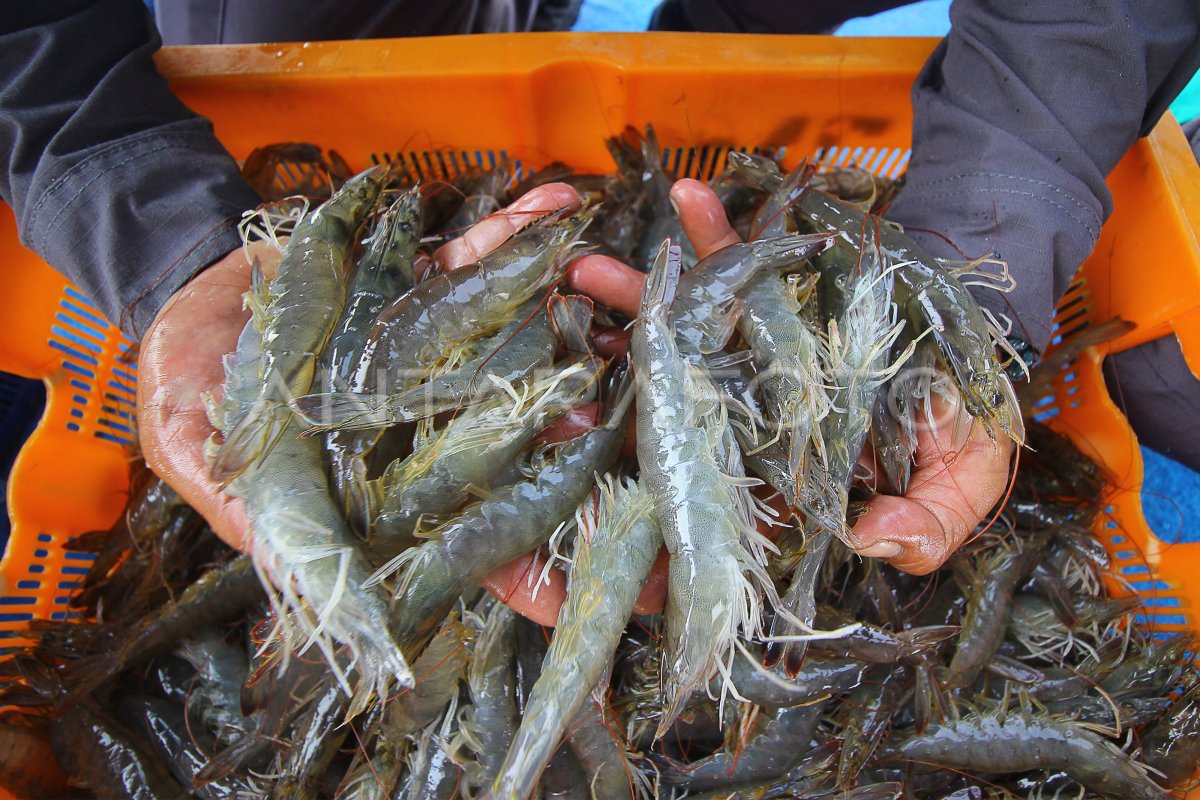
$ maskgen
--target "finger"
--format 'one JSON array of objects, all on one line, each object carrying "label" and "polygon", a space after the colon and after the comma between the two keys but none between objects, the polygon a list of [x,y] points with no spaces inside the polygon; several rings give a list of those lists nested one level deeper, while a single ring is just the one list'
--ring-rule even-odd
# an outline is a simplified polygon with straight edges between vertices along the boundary
[{"label": "finger", "polygon": [[566,278],[569,288],[589,296],[597,302],[630,318],[635,317],[639,310],[645,275],[612,257],[592,253],[576,259],[568,269]]},{"label": "finger", "polygon": [[591,402],[574,407],[559,417],[535,436],[534,443],[540,443],[553,444],[569,440],[597,426],[599,422],[603,404],[599,402]]},{"label": "finger", "polygon": [[661,612],[665,606],[668,584],[668,577],[669,554],[665,546],[660,551],[652,567],[646,582],[643,587],[635,604],[634,611],[639,614],[652,614]]},{"label": "finger", "polygon": [[549,570],[548,583],[543,582],[534,598],[534,591],[546,561],[538,552],[525,555],[487,574],[480,583],[516,612],[539,624],[552,627],[556,625],[560,609],[566,597],[566,578],[562,571],[557,569]]},{"label": "finger", "polygon": [[624,356],[628,351],[629,331],[619,328],[608,328],[595,334],[593,338],[597,351],[606,358],[619,358]]},{"label": "finger", "polygon": [[703,182],[691,179],[682,179],[673,184],[670,195],[678,211],[684,230],[695,250],[698,258],[702,259],[723,248],[740,242],[740,238],[730,225],[723,205],[711,188]]},{"label": "finger", "polygon": [[541,217],[580,202],[579,194],[569,185],[561,183],[550,183],[535,188],[505,208],[485,218],[470,228],[461,236],[445,244],[434,253],[434,259],[444,270],[453,270],[474,263],[498,247],[527,225]]},{"label": "finger", "polygon": [[[631,318],[637,314],[646,275],[609,256],[594,254],[581,257],[572,264],[567,273],[567,283],[573,289],[588,295],[598,302]],[[684,178],[673,185],[670,195],[677,205],[685,232],[701,258],[740,240],[729,224],[719,199],[705,183]]]},{"label": "finger", "polygon": [[934,432],[925,425],[919,425],[915,466],[908,491],[904,497],[877,495],[867,503],[867,512],[855,525],[854,532],[861,542],[857,552],[863,555],[883,558],[896,567],[912,574],[926,574],[940,567],[967,538],[1003,495],[1008,480],[1013,444],[1007,437],[992,441],[982,425],[962,411],[947,415],[948,402],[935,396],[933,410],[942,420]]},{"label": "finger", "polygon": [[431,257],[422,252],[417,252],[413,258],[413,270],[415,283],[420,283],[424,281],[432,268],[434,267],[434,263]]}]

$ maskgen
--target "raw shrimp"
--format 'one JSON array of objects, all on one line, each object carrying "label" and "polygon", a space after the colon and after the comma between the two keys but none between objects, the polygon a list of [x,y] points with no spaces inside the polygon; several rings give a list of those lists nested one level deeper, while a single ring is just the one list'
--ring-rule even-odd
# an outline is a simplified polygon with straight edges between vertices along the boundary
[{"label": "raw shrimp", "polygon": [[[829,412],[822,417],[807,479],[816,482],[812,502],[801,502],[807,518],[805,549],[781,605],[787,613],[776,616],[771,635],[787,637],[811,628],[816,610],[815,592],[816,582],[834,534],[853,544],[853,533],[846,527],[845,516],[853,471],[867,437],[876,395],[883,383],[900,367],[906,354],[889,366],[887,360],[892,346],[904,326],[895,319],[895,309],[892,302],[892,266],[886,253],[874,245],[874,230],[864,230],[859,270],[847,290],[849,298],[840,319],[830,322],[825,373],[830,384]],[[789,674],[800,668],[807,642],[800,640],[783,643],[782,654]],[[779,650],[771,650],[769,661],[777,662]]]},{"label": "raw shrimp", "polygon": [[414,450],[409,457],[390,466],[378,481],[379,503],[369,547],[374,563],[386,562],[412,543],[421,518],[449,514],[467,500],[470,487],[486,487],[491,477],[512,460],[545,425],[574,406],[589,399],[604,365],[599,359],[586,358],[557,369],[522,387],[505,387],[505,392],[466,410]]},{"label": "raw shrimp", "polygon": [[509,322],[492,335],[472,343],[473,356],[460,367],[433,376],[422,384],[391,395],[362,395],[351,393],[311,395],[293,400],[293,408],[318,429],[332,428],[349,430],[380,427],[413,421],[460,408],[494,394],[505,384],[517,384],[552,364],[556,342],[554,321],[564,317],[579,321],[584,310],[590,328],[591,302],[582,296],[550,294],[546,309],[541,298],[528,301]]},{"label": "raw shrimp", "polygon": [[520,800],[529,797],[569,726],[599,682],[631,614],[639,592],[661,547],[662,537],[651,514],[651,500],[647,492],[628,479],[624,482],[610,481],[600,484],[598,499],[586,498],[577,515],[578,532],[565,603],[560,610],[553,640],[522,717],[521,724],[492,790],[493,797]]},{"label": "raw shrimp", "polygon": [[475,630],[458,619],[457,614],[450,614],[428,646],[413,663],[414,675],[417,681],[413,688],[393,699],[384,713],[384,725],[390,736],[415,736],[424,728],[437,720],[450,702],[458,693],[459,684],[467,672],[476,636]]},{"label": "raw shrimp", "polygon": [[243,733],[251,722],[242,712],[240,690],[248,678],[249,659],[239,643],[228,644],[216,626],[192,634],[176,648],[176,653],[196,669],[195,684],[191,689],[188,703],[189,709],[204,725],[213,731],[218,742],[228,744]]},{"label": "raw shrimp", "polygon": [[690,357],[713,353],[724,347],[734,329],[740,308],[734,294],[761,273],[799,266],[804,259],[828,246],[832,238],[825,234],[774,237],[753,242],[731,244],[713,253],[680,277],[670,309],[681,352]]},{"label": "raw shrimp", "polygon": [[503,488],[431,533],[423,544],[403,552],[377,572],[377,580],[398,570],[391,622],[392,630],[409,653],[421,648],[432,626],[445,615],[459,593],[471,581],[547,542],[561,523],[565,522],[590,490],[595,473],[604,473],[617,457],[624,437],[624,417],[630,400],[628,391],[620,390],[605,423],[559,445],[553,458],[540,467],[532,479]]},{"label": "raw shrimp", "polygon": [[[382,309],[414,285],[413,260],[421,235],[421,207],[419,186],[402,193],[384,213],[358,261],[352,268],[345,306],[325,350],[326,360],[323,378],[318,384],[323,392],[338,392],[349,386],[367,337],[376,317]],[[371,445],[370,438],[333,432],[324,437],[330,460],[330,474],[334,489],[344,500],[348,511],[355,512],[362,507],[363,498],[355,494],[362,485],[363,476],[355,473],[364,466],[363,454]],[[350,519],[358,519],[360,513],[350,513]]]},{"label": "raw shrimp", "polygon": [[910,682],[906,670],[892,668],[886,669],[876,667],[869,675],[868,679],[847,697],[836,718],[840,727],[842,742],[837,765],[838,785],[844,789],[850,789],[884,737]]},{"label": "raw shrimp", "polygon": [[293,730],[294,741],[279,770],[280,774],[273,787],[271,797],[277,800],[315,800],[320,796],[318,783],[349,733],[349,727],[343,724],[350,702],[339,685],[332,681],[313,699],[308,710]]},{"label": "raw shrimp", "polygon": [[[428,747],[433,740],[431,731],[451,722],[444,717],[456,708],[461,680],[467,668],[475,631],[451,613],[428,646],[413,663],[415,682],[413,687],[390,698],[365,729],[373,732],[370,756],[357,765],[342,786],[339,796],[350,796],[359,799],[396,797],[396,787],[401,785],[411,761],[429,757],[427,752],[413,753],[415,746],[418,750]],[[437,740],[451,749],[451,741]]]},{"label": "raw shrimp", "polygon": [[720,751],[698,762],[682,764],[660,757],[655,759],[661,780],[670,786],[692,790],[711,790],[769,779],[792,769],[802,762],[826,766],[835,750],[827,746],[809,747],[825,706],[819,702],[810,705],[758,711],[757,728],[739,747]]},{"label": "raw shrimp", "polygon": [[[822,383],[824,378],[818,358],[822,343],[803,313],[811,291],[811,283],[783,280],[777,275],[766,273],[758,276],[739,294],[744,309],[738,320],[738,328],[754,356],[763,390],[770,404],[768,409],[784,443],[789,475],[803,475],[811,430],[828,412],[829,399]],[[800,496],[798,487],[792,494]]]},{"label": "raw shrimp", "polygon": [[240,556],[208,571],[176,599],[142,620],[130,631],[126,631],[118,647],[75,662],[62,678],[75,696],[82,696],[102,685],[121,671],[168,651],[178,642],[196,629],[237,618],[253,604],[263,598],[262,588],[255,574],[251,558]]},{"label": "raw shrimp", "polygon": [[376,317],[383,308],[412,288],[414,282],[412,261],[420,241],[421,223],[420,188],[416,187],[401,193],[379,220],[371,236],[364,241],[365,249],[351,269],[344,307],[335,325],[326,350],[327,359],[321,384],[327,392],[337,391],[348,385],[353,376],[364,344]]},{"label": "raw shrimp", "polygon": [[139,714],[140,719],[128,721],[132,730],[139,731],[144,730],[151,744],[173,775],[189,792],[202,800],[239,800],[252,794],[252,786],[239,776],[228,776],[214,781],[202,782],[197,778],[216,746],[216,741],[204,731],[190,728],[183,706],[152,696],[142,698],[144,705]]},{"label": "raw shrimp", "polygon": [[1017,583],[1026,576],[1044,549],[1050,534],[1043,530],[1017,542],[1016,550],[1003,546],[980,563],[976,585],[970,593],[959,640],[945,680],[946,685],[953,687],[971,685],[984,665],[999,648],[1009,622],[1012,599]]},{"label": "raw shrimp", "polygon": [[350,391],[378,394],[391,393],[380,389],[414,386],[453,349],[474,338],[491,333],[503,326],[532,295],[556,281],[565,269],[567,259],[595,212],[586,208],[571,215],[571,209],[565,209],[532,224],[474,264],[441,274],[425,281],[380,313],[370,334]]},{"label": "raw shrimp", "polygon": [[630,343],[630,357],[638,388],[637,445],[643,485],[649,494],[670,556],[666,609],[667,627],[664,684],[668,706],[659,725],[659,736],[669,728],[694,690],[702,687],[729,656],[738,633],[753,634],[759,623],[759,590],[771,588],[763,566],[764,541],[753,525],[752,502],[744,475],[728,474],[729,465],[717,459],[727,431],[727,422],[716,389],[706,377],[691,370],[676,346],[670,311],[682,261],[679,248],[664,242],[648,279]]},{"label": "raw shrimp", "polygon": [[1173,786],[1181,785],[1194,776],[1200,764],[1200,684],[1196,684],[1177,698],[1169,709],[1148,729],[1141,735],[1142,757],[1146,764],[1162,773],[1168,783]]},{"label": "raw shrimp", "polygon": [[55,755],[67,774],[91,789],[100,800],[185,800],[190,795],[154,755],[146,750],[140,739],[89,701],[67,706],[55,721],[52,738]]},{"label": "raw shrimp", "polygon": [[645,797],[650,795],[649,781],[638,769],[619,730],[619,722],[604,702],[593,697],[584,702],[584,707],[568,727],[568,745],[590,779],[589,785],[591,797],[630,800],[635,797]]},{"label": "raw shrimp", "polygon": [[507,159],[501,158],[497,164],[483,175],[481,180],[464,199],[462,205],[446,225],[445,230],[452,236],[460,234],[487,216],[500,208],[505,194],[505,188],[512,178],[512,171]]},{"label": "raw shrimp", "polygon": [[858,244],[848,232],[860,231],[867,227],[878,228],[879,247],[895,265],[895,297],[902,316],[907,319],[916,336],[928,330],[937,344],[944,364],[954,378],[970,414],[982,420],[990,432],[998,431],[1021,443],[1024,437],[1021,413],[1011,382],[995,353],[997,348],[1008,348],[1004,338],[986,318],[974,298],[952,273],[895,227],[863,213],[852,205],[822,192],[808,191],[800,195],[796,204],[797,214],[812,223],[818,231],[836,232],[841,239],[833,250],[858,250]]},{"label": "raw shrimp", "polygon": [[456,735],[457,703],[456,697],[451,702],[442,717],[434,721],[416,738],[414,747],[409,755],[408,774],[403,793],[404,797],[410,800],[452,800],[462,780],[462,769],[452,760],[450,744]]},{"label": "raw shrimp", "polygon": [[[920,658],[922,654],[959,633],[958,625],[934,625],[912,628],[894,633],[867,623],[858,623],[858,627],[839,637],[810,641],[809,649],[812,653],[831,658],[848,658],[868,663],[891,664]],[[815,619],[818,626],[827,627],[849,627],[850,618],[827,606],[819,607]]]},{"label": "raw shrimp", "polygon": [[472,701],[460,723],[460,729],[477,762],[476,770],[468,770],[469,783],[476,788],[490,787],[499,771],[519,725],[515,694],[516,680],[514,625],[516,612],[498,600],[493,602],[470,663],[467,682]]},{"label": "raw shrimp", "polygon": [[1075,781],[1105,797],[1145,800],[1166,800],[1169,796],[1148,778],[1143,767],[1113,745],[1083,727],[1070,721],[1023,712],[970,714],[959,719],[930,727],[926,732],[897,743],[894,748],[894,756],[945,767],[996,773],[1020,772],[1034,769],[1063,770]]},{"label": "raw shrimp", "polygon": [[627,214],[636,214],[638,219],[628,224],[631,249],[628,253],[633,264],[645,272],[645,265],[651,264],[660,243],[667,238],[683,243],[683,269],[687,271],[696,264],[697,256],[684,234],[681,220],[669,197],[673,181],[663,168],[662,152],[653,125],[646,124],[644,135],[631,126],[627,126],[621,136],[606,140],[606,144],[618,167],[618,175],[625,181],[626,189],[633,192],[634,200]]},{"label": "raw shrimp", "polygon": [[285,403],[289,397],[307,393],[312,385],[318,354],[322,351],[342,310],[345,297],[343,265],[351,247],[354,233],[374,202],[386,173],[376,166],[348,181],[332,198],[297,224],[284,248],[277,275],[263,291],[254,291],[248,296],[262,341],[256,373],[256,392],[237,417],[221,430],[226,437],[212,459],[211,472],[217,481],[228,482],[267,454],[290,420],[291,412]]},{"label": "raw shrimp", "polygon": [[[300,421],[289,418],[275,446],[227,487],[230,495],[244,497],[252,531],[252,552],[255,568],[272,594],[287,650],[317,645],[345,691],[353,691],[345,674],[334,657],[334,638],[349,647],[358,682],[349,714],[357,714],[375,691],[392,679],[409,686],[413,680],[401,651],[386,632],[387,608],[381,591],[363,587],[370,571],[338,503],[333,498],[322,462],[320,441],[300,437]],[[258,331],[269,330],[274,305],[252,302],[252,317],[240,336],[236,353],[226,358],[225,396],[219,404],[209,399],[209,418],[219,431],[227,431],[245,410],[259,401],[256,369],[264,342]],[[259,277],[251,292],[259,298],[267,294]]]},{"label": "raw shrimp", "polygon": [[[745,653],[739,652],[732,665],[729,679],[738,695],[757,705],[769,707],[779,707],[803,705],[831,695],[850,691],[860,684],[868,664],[858,660],[842,658],[809,658],[800,671],[786,680],[775,673],[768,671]],[[710,687],[710,692],[720,692],[719,676]]]}]

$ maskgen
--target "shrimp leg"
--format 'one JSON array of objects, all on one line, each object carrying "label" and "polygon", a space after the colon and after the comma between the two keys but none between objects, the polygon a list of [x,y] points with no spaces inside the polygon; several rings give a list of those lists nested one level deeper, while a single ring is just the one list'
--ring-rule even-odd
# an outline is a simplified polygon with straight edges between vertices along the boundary
[{"label": "shrimp leg", "polygon": [[422,444],[408,458],[389,467],[378,483],[383,497],[368,545],[373,561],[386,561],[410,544],[421,518],[451,513],[467,499],[470,486],[485,487],[493,475],[510,462],[547,423],[584,400],[594,388],[603,362],[589,358],[570,364],[511,394],[505,393],[468,410]]},{"label": "shrimp leg", "polygon": [[[814,501],[804,507],[808,517],[806,545],[792,581],[782,600],[787,613],[776,616],[772,634],[778,636],[810,629],[816,612],[815,592],[817,580],[830,545],[832,534],[848,539],[853,538],[844,521],[853,470],[867,438],[876,392],[903,360],[889,367],[886,363],[891,347],[904,326],[896,322],[891,297],[892,273],[886,253],[871,244],[875,237],[866,230],[860,272],[849,289],[850,297],[841,319],[830,323],[826,371],[832,385],[831,410],[820,422],[820,446],[816,448],[809,477],[817,482],[812,493]],[[800,668],[806,648],[805,641],[789,641],[782,647],[786,670],[792,674]],[[772,662],[778,661],[779,649],[768,651]]]},{"label": "shrimp leg", "polygon": [[[942,361],[954,378],[970,414],[982,420],[990,431],[997,429],[1020,443],[1024,436],[1021,412],[1011,383],[996,355],[996,346],[1002,346],[1003,337],[994,331],[970,292],[946,269],[895,226],[879,223],[853,206],[822,192],[806,191],[797,200],[797,214],[810,222],[820,231],[861,231],[865,226],[878,227],[880,248],[895,262],[896,303],[917,333],[929,329],[938,347]],[[841,259],[852,260],[855,243],[843,233],[841,240],[830,252],[842,251]]]}]

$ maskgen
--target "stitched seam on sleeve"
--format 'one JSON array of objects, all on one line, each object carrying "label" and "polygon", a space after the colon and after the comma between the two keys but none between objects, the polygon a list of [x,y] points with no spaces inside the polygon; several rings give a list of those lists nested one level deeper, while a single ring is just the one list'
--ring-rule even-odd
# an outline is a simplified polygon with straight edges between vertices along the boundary
[{"label": "stitched seam on sleeve", "polygon": [[172,276],[179,272],[188,262],[189,258],[201,258],[200,263],[187,266],[186,275],[183,280],[178,282],[177,287],[183,285],[211,263],[206,252],[213,243],[229,232],[229,226],[222,225],[217,227],[180,257],[171,269],[157,277],[147,285],[140,288],[138,294],[127,303],[124,309],[127,313],[131,330],[127,331],[135,340],[140,339],[142,331],[132,330],[136,324],[136,310],[145,302],[151,299],[160,286],[171,282]]},{"label": "stitched seam on sleeve", "polygon": [[[1049,182],[1000,172],[974,171],[935,180],[909,184],[908,189],[918,190],[926,186],[934,186],[968,179],[974,177],[999,178],[1038,186],[1049,190],[1053,193],[1066,198],[1075,206],[1095,219],[1095,224],[1098,228],[1102,222],[1100,215],[1096,214],[1095,210],[1083,203],[1073,194]],[[1012,190],[984,190],[1000,192],[1004,191],[1015,194],[1027,194],[1031,196],[1037,196],[1030,193],[1023,193]],[[1048,197],[1046,202],[1052,202]]]},{"label": "stitched seam on sleeve", "polygon": [[160,134],[154,137],[140,136],[134,141],[124,142],[95,154],[73,166],[57,179],[41,196],[32,208],[28,216],[31,221],[36,219],[44,206],[71,186],[78,175],[94,167],[97,161],[109,158],[122,152],[136,147],[143,146],[148,138],[166,138],[176,141],[161,141],[151,149],[142,151],[115,163],[100,171],[79,188],[55,215],[43,233],[39,252],[44,252],[44,245],[49,234],[64,211],[76,201],[80,195],[98,179],[114,169],[124,166],[140,158],[167,150],[178,148],[184,150],[194,149],[191,140],[196,138],[198,134],[177,133],[164,136]]},{"label": "stitched seam on sleeve", "polygon": [[1098,230],[1099,224],[1093,226],[1073,213],[1071,209],[1053,199],[1040,194],[1012,189],[975,189],[969,188],[959,192],[946,191],[927,193],[922,196],[926,198],[947,197],[959,197],[963,194],[977,194],[984,195],[1005,194],[1028,197],[1059,209],[1070,219],[1080,226],[1092,237],[1093,241],[1098,237]]}]

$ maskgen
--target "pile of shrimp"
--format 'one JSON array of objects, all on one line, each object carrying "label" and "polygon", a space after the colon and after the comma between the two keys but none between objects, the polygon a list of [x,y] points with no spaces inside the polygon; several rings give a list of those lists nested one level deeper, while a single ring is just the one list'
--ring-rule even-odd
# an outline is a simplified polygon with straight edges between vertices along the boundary
[{"label": "pile of shrimp", "polygon": [[[251,553],[232,552],[172,490],[139,466],[127,514],[109,531],[86,535],[71,546],[98,554],[70,609],[77,621],[33,623],[29,647],[1,665],[0,782],[32,796],[62,796],[83,787],[102,797],[300,798],[892,798],[1079,797],[1162,798],[1191,780],[1200,756],[1200,679],[1191,636],[1147,632],[1135,599],[1108,596],[1109,558],[1089,532],[1110,489],[1104,472],[1064,438],[1024,418],[1010,377],[1024,366],[964,284],[1006,282],[996,264],[943,264],[878,215],[896,186],[855,170],[825,172],[738,152],[711,185],[743,241],[701,258],[688,246],[652,128],[609,140],[616,173],[579,176],[559,163],[514,186],[508,163],[423,186],[382,165],[354,174],[294,144],[252,158],[258,181],[266,164],[285,163],[320,164],[334,180],[323,197],[279,198],[245,216],[245,235],[278,245],[278,266],[257,269],[246,302],[252,313],[210,406],[212,475],[245,503],[253,528]],[[916,440],[939,423],[935,409],[955,403],[990,436],[1028,445],[1005,499],[940,571],[917,577],[857,554],[853,523],[871,494],[904,494],[914,476]],[[550,179],[571,182],[584,200],[517,227],[503,244],[452,270],[440,255],[476,223],[504,220],[503,206]],[[563,288],[566,266],[585,248],[611,254],[647,272],[639,310],[632,319]],[[563,596],[555,626],[541,626],[508,607],[514,592]],[[643,605],[646,582],[666,587],[661,614]]]}]

